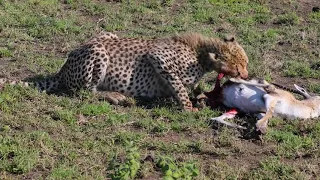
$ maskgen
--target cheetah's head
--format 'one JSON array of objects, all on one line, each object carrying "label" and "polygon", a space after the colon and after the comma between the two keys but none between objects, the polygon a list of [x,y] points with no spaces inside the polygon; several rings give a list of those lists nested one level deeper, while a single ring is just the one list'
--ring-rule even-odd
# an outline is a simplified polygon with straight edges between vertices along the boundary
[{"label": "cheetah's head", "polygon": [[212,64],[213,62],[214,64],[215,70],[220,73],[225,73],[223,74],[229,75],[233,77],[240,77],[244,79],[248,79],[247,63],[248,65],[248,58],[244,50],[238,43],[233,36],[228,38],[225,38],[221,43],[220,47],[216,53],[209,53],[209,58]]}]

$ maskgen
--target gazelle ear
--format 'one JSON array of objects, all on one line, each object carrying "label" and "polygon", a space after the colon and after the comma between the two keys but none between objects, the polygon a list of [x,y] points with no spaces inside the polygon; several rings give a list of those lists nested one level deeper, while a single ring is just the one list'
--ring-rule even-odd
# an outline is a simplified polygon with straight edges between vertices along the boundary
[{"label": "gazelle ear", "polygon": [[295,84],[294,83],[294,87],[297,88],[295,89],[301,93],[301,95],[302,95],[306,98],[308,99],[311,98],[311,97],[307,91],[303,88]]}]

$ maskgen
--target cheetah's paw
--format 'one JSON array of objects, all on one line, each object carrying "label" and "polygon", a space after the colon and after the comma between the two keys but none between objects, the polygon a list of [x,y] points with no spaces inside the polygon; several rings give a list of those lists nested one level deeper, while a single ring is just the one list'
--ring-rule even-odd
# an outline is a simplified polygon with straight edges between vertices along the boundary
[{"label": "cheetah's paw", "polygon": [[130,106],[131,106],[135,104],[134,100],[118,92],[104,92],[103,94],[103,98],[109,102],[110,103],[115,105]]}]

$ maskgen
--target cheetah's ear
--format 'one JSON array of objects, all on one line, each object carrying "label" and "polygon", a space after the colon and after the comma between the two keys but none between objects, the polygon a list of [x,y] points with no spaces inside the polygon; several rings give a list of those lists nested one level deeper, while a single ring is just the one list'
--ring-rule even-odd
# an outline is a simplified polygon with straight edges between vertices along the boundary
[{"label": "cheetah's ear", "polygon": [[225,42],[234,42],[235,41],[235,37],[230,35],[227,35],[224,39]]}]

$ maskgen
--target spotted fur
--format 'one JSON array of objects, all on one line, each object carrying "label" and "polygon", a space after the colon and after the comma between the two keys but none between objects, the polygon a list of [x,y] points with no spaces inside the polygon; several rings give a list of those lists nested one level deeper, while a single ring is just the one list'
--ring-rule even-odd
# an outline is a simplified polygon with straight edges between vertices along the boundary
[{"label": "spotted fur", "polygon": [[93,91],[101,90],[121,93],[126,96],[138,97],[136,96],[156,97],[175,96],[181,104],[183,109],[191,111],[194,110],[188,96],[186,87],[195,87],[199,81],[206,72],[216,71],[235,77],[247,78],[248,74],[247,67],[248,59],[246,54],[242,47],[238,44],[234,38],[230,38],[222,40],[217,38],[208,38],[198,34],[190,33],[163,38],[149,40],[130,38],[119,38],[115,35],[111,33],[103,33],[85,43],[70,53],[67,60],[59,72],[55,75],[43,81],[36,82],[36,87],[42,91],[55,91],[62,87],[73,90],[86,89]]}]

